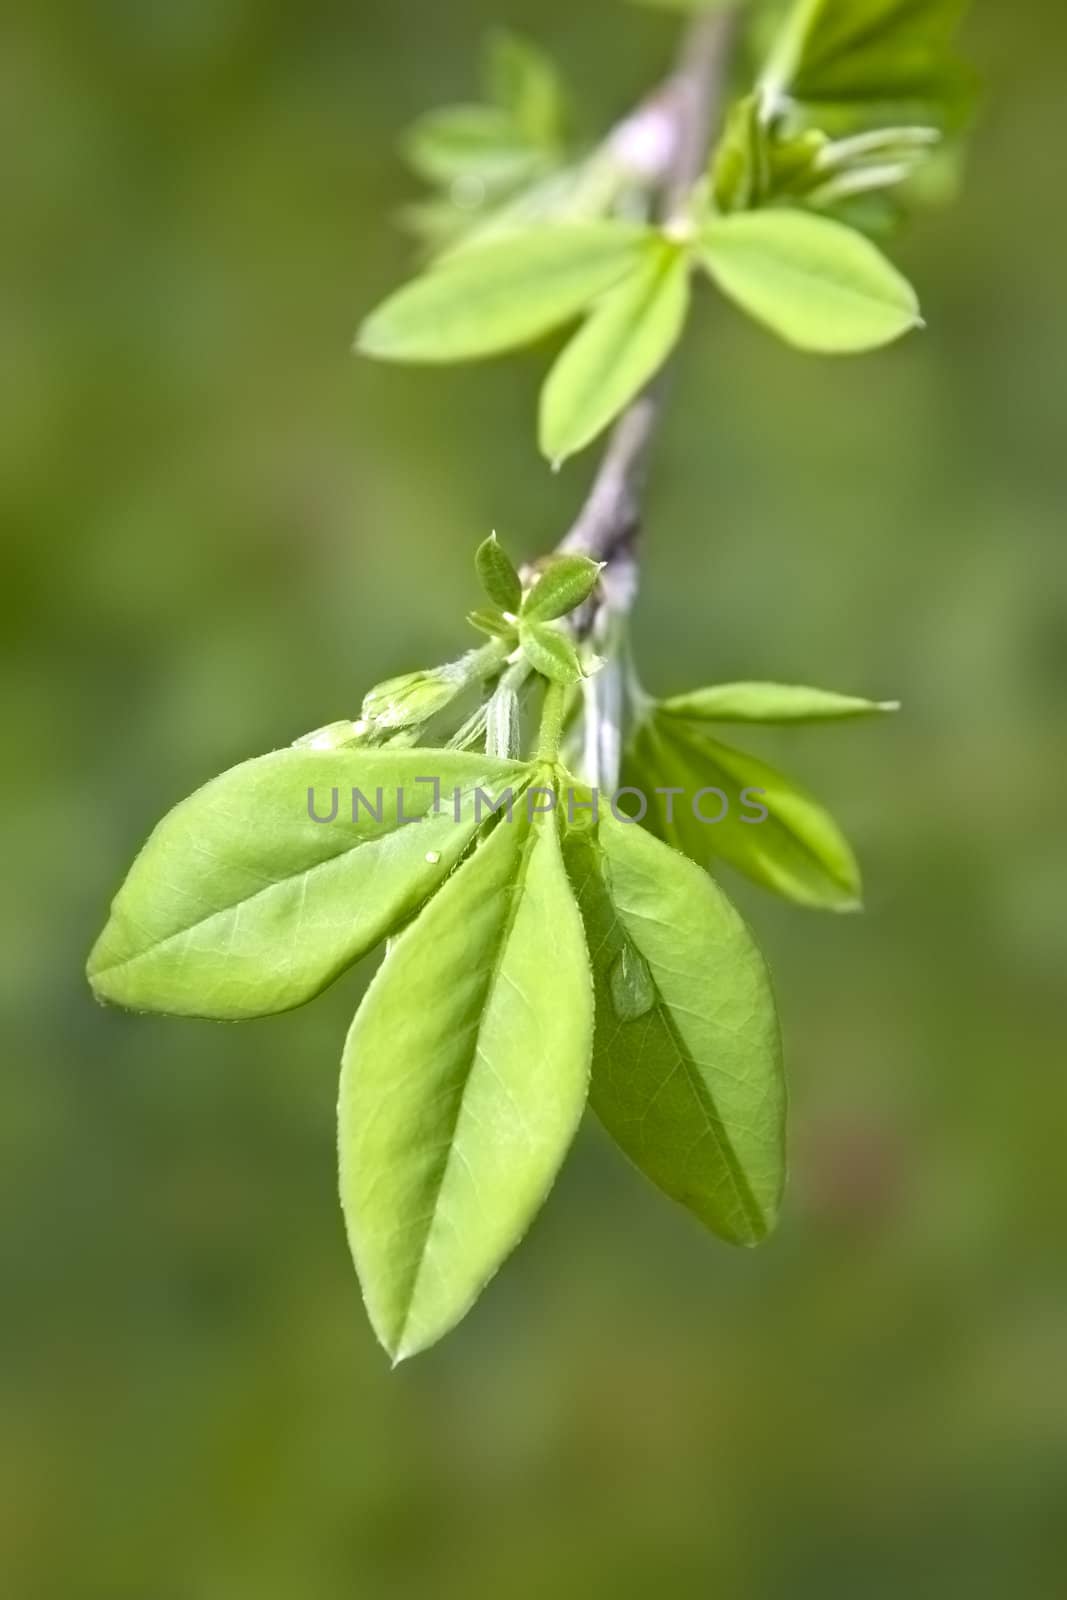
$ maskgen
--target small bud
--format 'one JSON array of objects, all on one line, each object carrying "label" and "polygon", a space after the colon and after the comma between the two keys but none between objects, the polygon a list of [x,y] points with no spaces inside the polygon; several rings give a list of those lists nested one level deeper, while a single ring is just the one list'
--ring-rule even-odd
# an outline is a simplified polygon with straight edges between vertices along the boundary
[{"label": "small bud", "polygon": [[379,684],[368,693],[363,702],[362,716],[378,733],[409,728],[424,723],[448,706],[464,688],[467,679],[457,663],[436,669],[406,674]]},{"label": "small bud", "polygon": [[340,720],[313,731],[293,741],[293,747],[324,751],[335,750],[358,744],[367,731],[365,724],[352,722],[347,720]]}]

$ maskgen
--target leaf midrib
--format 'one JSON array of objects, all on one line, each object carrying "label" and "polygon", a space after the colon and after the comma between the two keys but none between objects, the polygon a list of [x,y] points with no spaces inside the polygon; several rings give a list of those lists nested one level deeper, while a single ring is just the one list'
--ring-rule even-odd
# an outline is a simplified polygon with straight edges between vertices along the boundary
[{"label": "leaf midrib", "polygon": [[509,901],[501,927],[495,955],[486,972],[486,983],[481,987],[477,1019],[473,1028],[473,1038],[456,1105],[444,1158],[440,1165],[440,1174],[433,1189],[431,1209],[425,1216],[418,1258],[412,1271],[403,1320],[395,1344],[397,1359],[402,1356],[410,1329],[427,1258],[427,1250],[437,1218],[439,1205],[457,1150],[456,1136],[462,1116],[467,1093],[481,1050],[481,1042],[488,1002],[497,985],[518,914],[533,851],[538,841],[538,828],[531,824],[524,841],[515,874],[503,891]]},{"label": "leaf midrib", "polygon": [[724,1123],[711,1091],[701,1075],[698,1063],[676,1024],[656,975],[656,968],[626,922],[627,916],[641,920],[648,920],[632,908],[627,909],[618,901],[613,885],[607,884],[610,904],[623,931],[639,951],[648,966],[656,1000],[653,1010],[662,1023],[717,1148],[737,1203],[748,1224],[752,1239],[762,1238],[766,1232],[766,1220],[744,1177],[743,1171],[727,1135]]},{"label": "leaf midrib", "polygon": [[[902,317],[907,315],[913,324],[918,321],[918,314],[912,306],[900,300],[883,297],[854,288],[832,271],[824,273],[808,270],[785,260],[780,256],[759,246],[749,244],[749,248],[773,257],[777,263],[777,269],[783,276],[791,278],[805,285],[813,285],[825,291],[829,285],[836,295],[868,309],[873,308],[883,312],[891,311]],[[716,245],[710,242],[706,247],[716,272]],[[725,236],[717,230],[709,231],[709,240]]]},{"label": "leaf midrib", "polygon": [[[312,877],[345,861],[355,852],[362,849],[372,850],[405,829],[423,822],[431,814],[428,810],[416,823],[402,823],[398,820],[375,834],[347,842],[337,852],[297,873],[274,879],[256,890],[178,928],[121,960],[94,967],[91,972],[95,976],[118,973],[158,954],[177,941],[271,895],[278,890],[302,884],[306,895],[307,884]],[[462,793],[461,801],[470,798],[478,788],[477,784]]]}]

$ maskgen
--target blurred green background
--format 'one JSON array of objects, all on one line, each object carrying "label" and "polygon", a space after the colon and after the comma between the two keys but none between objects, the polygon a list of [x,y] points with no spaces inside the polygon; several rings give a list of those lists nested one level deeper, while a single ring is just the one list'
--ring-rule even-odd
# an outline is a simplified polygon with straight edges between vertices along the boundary
[{"label": "blurred green background", "polygon": [[396,134],[422,107],[471,94],[480,31],[494,19],[529,29],[568,61],[591,131],[620,112],[670,59],[673,21],[607,0],[303,0],[15,0],[2,32],[3,295],[0,303],[6,888],[0,971],[8,1038],[0,1091],[0,1592],[14,1600],[286,1600],[359,1596],[723,1595],[733,1600],[1062,1596],[1067,1590],[1067,1195],[1064,979],[1067,648],[1065,215],[1059,198],[1067,13],[1051,0],[980,5],[969,38],[988,90],[963,203],[913,229],[898,254],[923,291],[929,333],[854,364],[797,358],[707,297],[684,359],[651,495],[639,644],[645,678],[663,691],[729,676],[794,679],[907,702],[896,724],[808,731],[763,742],[836,806],[862,850],[870,890],[865,920],[820,919],[738,891],[773,960],[785,1018],[794,1104],[792,1193],[781,1235],[752,1256],[720,1247],[642,1183],[591,1126],[530,1238],[458,1335],[392,1375],[365,1322],[336,1203],[333,1110],[339,1049],[367,968],[300,1014],[240,1028],[131,1018],[94,1007],[81,966],[134,850],[162,811],[218,770],[354,710],[367,683],[455,652],[475,594],[470,553],[492,525],[522,554],[553,544],[581,496],[587,460],[551,479],[535,456],[533,418],[543,356],[443,374],[376,369],[348,353],[356,318],[405,272],[410,252],[386,218],[412,191],[394,155]]}]

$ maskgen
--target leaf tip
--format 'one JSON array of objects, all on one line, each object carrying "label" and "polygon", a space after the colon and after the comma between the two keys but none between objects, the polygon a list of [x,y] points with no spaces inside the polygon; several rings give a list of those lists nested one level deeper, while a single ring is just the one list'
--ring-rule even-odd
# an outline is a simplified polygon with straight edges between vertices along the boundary
[{"label": "leaf tip", "polygon": [[374,357],[375,353],[373,332],[365,321],[358,329],[352,344],[352,353],[358,356]]},{"label": "leaf tip", "polygon": [[359,325],[353,345],[353,351],[356,355],[379,360],[395,359],[395,352],[392,342],[382,326],[377,314],[372,314]]},{"label": "leaf tip", "polygon": [[862,895],[857,894],[853,897],[839,901],[833,906],[833,910],[839,915],[848,917],[861,915],[865,913],[865,905]]}]

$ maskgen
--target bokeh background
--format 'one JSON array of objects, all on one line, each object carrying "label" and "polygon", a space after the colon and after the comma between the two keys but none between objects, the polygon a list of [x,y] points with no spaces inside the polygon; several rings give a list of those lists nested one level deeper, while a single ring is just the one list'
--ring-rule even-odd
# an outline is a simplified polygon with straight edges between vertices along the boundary
[{"label": "bokeh background", "polygon": [[802,360],[707,298],[685,356],[651,494],[639,649],[646,680],[664,691],[728,676],[779,677],[905,700],[898,722],[773,736],[762,746],[833,802],[861,848],[869,885],[866,919],[820,919],[738,891],[773,960],[786,1023],[793,1097],[793,1181],[781,1235],[752,1256],[718,1246],[649,1189],[589,1127],[536,1229],[464,1328],[436,1351],[391,1375],[364,1319],[336,1205],[333,1113],[339,1048],[368,968],[298,1015],[238,1028],[131,1018],[96,1008],[81,977],[84,958],[134,850],[161,812],[218,770],[353,710],[370,681],[454,654],[475,592],[469,557],[490,526],[527,554],[553,544],[580,498],[589,463],[551,479],[534,453],[534,403],[545,356],[436,375],[359,365],[348,352],[356,319],[405,272],[410,250],[387,219],[412,190],[394,154],[397,132],[423,107],[472,93],[478,36],[492,20],[527,28],[568,60],[590,131],[619,113],[670,59],[674,21],[607,0],[181,0],[14,0],[0,48],[3,259],[0,466],[3,481],[4,1061],[0,1085],[0,1590],[12,1600],[325,1600],[354,1596],[724,1595],[733,1600],[897,1600],[901,1595],[1056,1600],[1067,1591],[1067,1086],[1064,1018],[1067,646],[1065,212],[1059,200],[1067,13],[1052,0],[979,5],[969,39],[988,92],[962,203],[912,229],[898,255],[922,289],[930,332],[855,364]]}]

